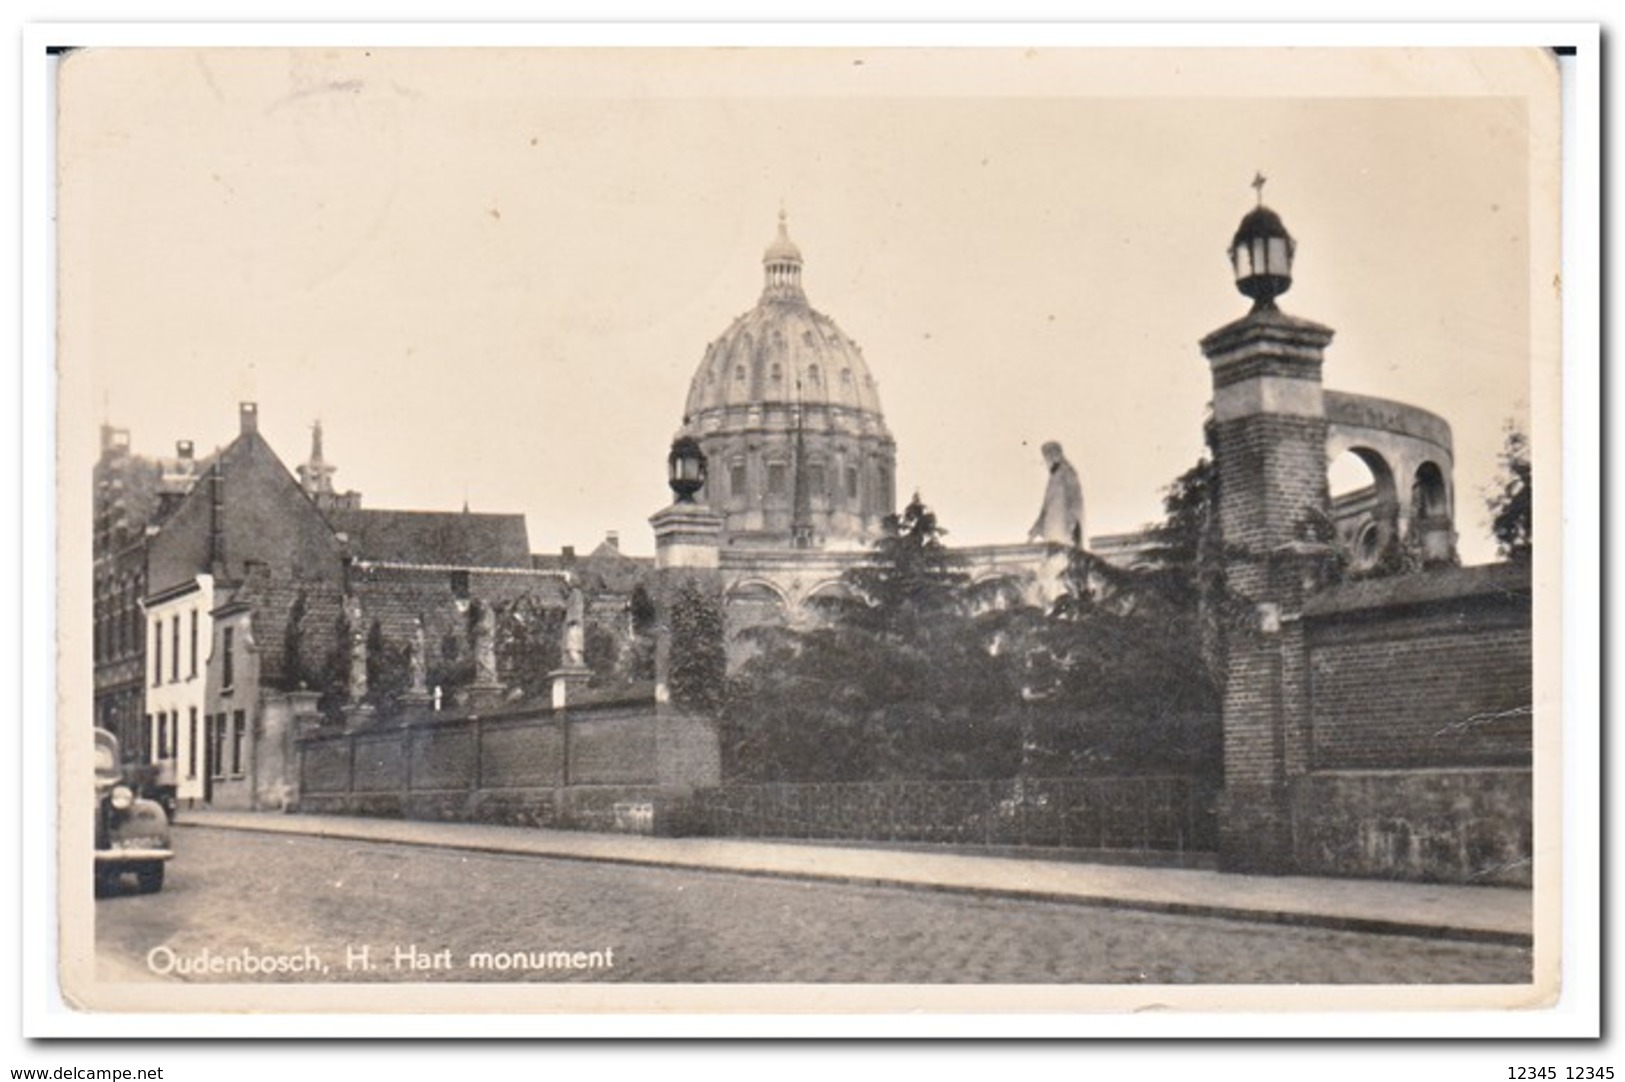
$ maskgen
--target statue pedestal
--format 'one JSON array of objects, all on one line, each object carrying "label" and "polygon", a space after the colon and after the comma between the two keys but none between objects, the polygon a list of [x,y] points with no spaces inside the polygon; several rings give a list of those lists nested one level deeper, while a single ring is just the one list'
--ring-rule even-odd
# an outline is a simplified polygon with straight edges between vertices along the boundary
[{"label": "statue pedestal", "polygon": [[475,712],[486,712],[499,706],[505,701],[506,689],[503,685],[494,683],[476,683],[468,686],[465,690],[465,703],[468,709]]},{"label": "statue pedestal", "polygon": [[343,713],[345,732],[354,732],[368,728],[373,724],[376,716],[374,707],[367,703],[355,703],[345,706]]},{"label": "statue pedestal", "polygon": [[574,689],[584,688],[591,677],[591,670],[584,666],[566,666],[549,673],[552,690],[552,706],[554,710],[561,710],[566,707]]}]

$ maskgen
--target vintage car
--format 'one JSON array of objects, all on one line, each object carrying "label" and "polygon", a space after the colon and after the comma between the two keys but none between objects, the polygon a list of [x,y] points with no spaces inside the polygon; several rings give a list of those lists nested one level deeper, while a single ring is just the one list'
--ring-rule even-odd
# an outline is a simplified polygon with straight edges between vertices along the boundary
[{"label": "vintage car", "polygon": [[133,875],[141,893],[152,893],[162,889],[167,861],[173,856],[169,820],[161,804],[138,796],[127,780],[116,737],[105,730],[95,729],[96,810],[95,815],[95,886],[98,897],[118,890],[125,875]]}]

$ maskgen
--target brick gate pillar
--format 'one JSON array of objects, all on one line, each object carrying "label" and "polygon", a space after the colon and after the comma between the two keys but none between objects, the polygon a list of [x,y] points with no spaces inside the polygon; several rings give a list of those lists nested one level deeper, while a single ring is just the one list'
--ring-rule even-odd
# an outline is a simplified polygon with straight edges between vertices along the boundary
[{"label": "brick gate pillar", "polygon": [[1205,337],[1200,345],[1212,369],[1214,450],[1219,482],[1218,509],[1228,589],[1251,609],[1247,626],[1230,632],[1223,711],[1225,780],[1219,806],[1219,859],[1224,870],[1283,873],[1294,870],[1289,793],[1291,779],[1307,770],[1308,721],[1307,664],[1299,615],[1303,598],[1328,551],[1327,431],[1321,377],[1323,353],[1333,336],[1332,329],[1281,313],[1273,299],[1288,288],[1294,243],[1276,216],[1262,205],[1244,219],[1230,250],[1240,291],[1256,300],[1250,313]]}]

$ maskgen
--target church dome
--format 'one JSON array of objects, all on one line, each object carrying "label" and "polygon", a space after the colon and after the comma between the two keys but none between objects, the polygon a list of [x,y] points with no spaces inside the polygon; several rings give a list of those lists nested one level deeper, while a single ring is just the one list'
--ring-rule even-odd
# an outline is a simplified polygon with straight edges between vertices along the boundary
[{"label": "church dome", "polygon": [[893,510],[893,445],[882,415],[877,386],[859,346],[828,316],[812,308],[801,288],[802,258],[781,213],[778,236],[764,252],[764,289],[756,306],[736,319],[707,349],[692,379],[679,435],[698,439],[708,458],[711,480],[703,497],[715,509],[725,513],[728,542],[777,546],[810,535],[814,544],[869,540],[878,535],[880,519]]}]

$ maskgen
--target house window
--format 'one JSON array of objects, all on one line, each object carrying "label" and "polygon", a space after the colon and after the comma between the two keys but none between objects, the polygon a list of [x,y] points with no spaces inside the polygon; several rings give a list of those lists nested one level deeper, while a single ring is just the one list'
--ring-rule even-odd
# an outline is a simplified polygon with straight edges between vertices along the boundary
[{"label": "house window", "polygon": [[221,713],[212,717],[210,721],[210,774],[214,779],[225,778],[224,759],[225,737],[227,714]]},{"label": "house window", "polygon": [[152,637],[154,659],[153,682],[154,687],[162,685],[163,663],[163,631],[162,620],[154,621]]},{"label": "house window", "polygon": [[244,710],[237,710],[232,713],[232,745],[231,772],[233,776],[240,776],[244,773],[243,764],[243,756],[246,731],[246,719]]},{"label": "house window", "polygon": [[161,712],[158,716],[157,737],[154,759],[164,759],[169,758],[170,724],[170,714]]},{"label": "house window", "polygon": [[781,462],[768,463],[767,473],[768,482],[767,487],[768,494],[772,496],[784,496],[786,487],[786,465]]},{"label": "house window", "polygon": [[198,674],[198,652],[199,618],[198,611],[194,608],[190,613],[190,658],[189,675],[195,678]]},{"label": "house window", "polygon": [[730,495],[737,498],[746,495],[746,466],[743,460],[736,460],[730,464],[729,482],[730,486]]},{"label": "house window", "polygon": [[470,573],[466,570],[458,570],[450,572],[450,586],[455,598],[459,600],[468,600],[471,595]]},{"label": "house window", "polygon": [[180,620],[177,613],[171,620],[171,682],[178,681],[180,677]]},{"label": "house window", "polygon": [[222,631],[222,644],[221,648],[222,658],[221,676],[222,690],[231,689],[234,685],[234,628],[227,626]]},{"label": "house window", "polygon": [[187,738],[187,778],[197,778],[198,719],[198,708],[194,706],[189,708],[189,722]]}]

